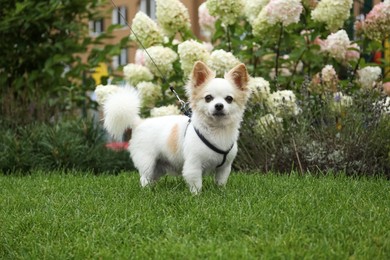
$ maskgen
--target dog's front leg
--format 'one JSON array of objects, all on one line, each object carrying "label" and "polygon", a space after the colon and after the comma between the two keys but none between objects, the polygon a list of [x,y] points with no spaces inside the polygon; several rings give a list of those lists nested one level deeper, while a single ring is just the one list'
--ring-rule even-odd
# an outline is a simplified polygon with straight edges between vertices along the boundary
[{"label": "dog's front leg", "polygon": [[197,194],[201,191],[202,185],[202,167],[200,163],[195,160],[191,160],[187,159],[184,164],[183,169],[183,176],[189,186],[191,193],[196,194]]},{"label": "dog's front leg", "polygon": [[231,171],[231,163],[228,164],[220,166],[222,167],[217,168],[215,178],[215,183],[220,186],[222,186],[226,185],[227,181]]}]

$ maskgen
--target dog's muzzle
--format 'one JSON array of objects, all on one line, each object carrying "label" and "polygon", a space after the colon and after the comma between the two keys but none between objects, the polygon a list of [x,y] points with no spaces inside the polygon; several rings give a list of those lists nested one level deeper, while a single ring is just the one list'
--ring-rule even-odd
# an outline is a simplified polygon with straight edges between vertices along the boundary
[{"label": "dog's muzzle", "polygon": [[224,111],[224,105],[222,103],[218,103],[214,105],[215,109],[215,112],[214,110],[213,116],[215,116],[219,117],[224,116],[226,115]]}]

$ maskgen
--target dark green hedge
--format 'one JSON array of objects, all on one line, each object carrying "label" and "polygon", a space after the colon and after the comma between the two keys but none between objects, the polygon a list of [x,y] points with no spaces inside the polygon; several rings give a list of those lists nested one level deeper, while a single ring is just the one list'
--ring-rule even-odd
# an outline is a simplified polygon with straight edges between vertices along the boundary
[{"label": "dark green hedge", "polygon": [[10,128],[6,123],[1,122],[0,129],[0,171],[4,173],[9,173],[18,172],[27,173],[34,169],[52,170],[56,169],[67,170],[75,170],[88,171],[96,173],[106,172],[115,173],[124,170],[134,170],[128,151],[113,151],[105,147],[106,143],[106,137],[104,131],[97,125],[90,121],[80,120],[78,121],[70,121],[58,123],[54,125],[39,123],[23,126]]}]

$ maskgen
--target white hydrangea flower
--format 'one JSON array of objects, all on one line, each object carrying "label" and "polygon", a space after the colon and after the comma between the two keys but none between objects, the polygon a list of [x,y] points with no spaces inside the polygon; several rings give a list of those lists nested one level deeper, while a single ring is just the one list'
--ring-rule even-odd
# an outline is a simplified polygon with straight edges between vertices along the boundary
[{"label": "white hydrangea flower", "polygon": [[142,43],[145,48],[158,44],[161,44],[163,41],[163,35],[160,29],[156,23],[144,13],[140,10],[135,16],[133,20],[132,21],[132,30],[133,30],[135,34],[131,34],[130,38],[139,44],[136,38],[136,36],[141,43]]},{"label": "white hydrangea flower", "polygon": [[290,90],[280,90],[282,91],[277,91],[271,94],[270,95],[266,102],[267,106],[274,115],[280,117],[297,116],[300,112],[300,108],[297,106],[296,101],[296,97],[294,93]]},{"label": "white hydrangea flower", "polygon": [[119,87],[116,85],[98,85],[95,89],[96,99],[97,103],[102,106],[103,106],[106,100],[109,95],[118,91]]},{"label": "white hydrangea flower", "polygon": [[322,22],[326,24],[328,29],[333,32],[343,27],[344,22],[349,18],[350,14],[350,9],[352,8],[353,0],[321,0],[316,7],[311,13],[312,19],[315,21]]},{"label": "white hydrangea flower", "polygon": [[328,52],[330,55],[332,57],[339,61],[344,61],[346,57],[349,48],[350,48],[351,44],[348,36],[345,30],[340,30],[335,33],[331,33],[327,38],[325,41],[325,44],[324,51]]},{"label": "white hydrangea flower", "polygon": [[210,14],[211,15],[221,20],[224,25],[230,25],[235,24],[243,13],[244,8],[244,4],[243,0],[208,0],[206,4]]},{"label": "white hydrangea flower", "polygon": [[380,67],[378,66],[367,66],[357,71],[358,77],[358,81],[361,86],[366,89],[371,89],[375,86],[376,82],[380,79],[382,72]]},{"label": "white hydrangea flower", "polygon": [[159,24],[167,35],[172,36],[176,34],[177,32],[185,30],[189,30],[191,26],[190,21],[189,14],[187,9],[181,1],[177,0],[156,0],[156,14],[157,20]]},{"label": "white hydrangea flower", "polygon": [[141,65],[133,64],[132,63],[127,65],[123,68],[124,77],[128,82],[130,85],[134,86],[143,81],[150,81],[153,79],[153,75],[148,68]]},{"label": "white hydrangea flower", "polygon": [[244,13],[250,23],[252,23],[259,14],[263,8],[265,6],[268,4],[269,0],[245,0],[244,2],[245,6],[244,9]]},{"label": "white hydrangea flower", "polygon": [[144,50],[142,49],[137,49],[135,55],[135,64],[136,64],[140,65],[145,66],[145,57],[146,55]]},{"label": "white hydrangea flower", "polygon": [[181,64],[181,68],[183,69],[185,75],[188,76],[192,70],[193,66],[194,65],[196,61],[202,61],[205,63],[207,63],[210,57],[210,54],[204,45],[194,40],[188,40],[178,45],[178,52]]},{"label": "white hydrangea flower", "polygon": [[330,82],[336,79],[337,79],[337,74],[333,66],[331,65],[326,65],[321,71],[322,76],[322,80],[325,82]]},{"label": "white hydrangea flower", "polygon": [[381,41],[389,37],[390,33],[390,1],[386,0],[382,2],[375,5],[371,11],[367,14],[365,19],[363,22],[363,29],[367,37],[373,40]]},{"label": "white hydrangea flower", "polygon": [[357,62],[360,57],[360,48],[357,43],[351,43],[346,53],[345,60],[348,61],[353,61]]},{"label": "white hydrangea flower", "polygon": [[386,115],[390,115],[390,98],[388,95],[386,98],[378,101],[373,104],[375,108],[379,109],[380,110],[382,114]]},{"label": "white hydrangea flower", "polygon": [[201,34],[207,38],[209,40],[215,31],[215,27],[216,17],[210,15],[210,14],[207,8],[206,2],[205,2],[201,4],[198,9],[198,15],[199,19],[198,20],[201,31]]},{"label": "white hydrangea flower", "polygon": [[335,93],[334,93],[332,102],[330,104],[331,111],[335,112],[340,113],[345,110],[345,108],[352,106],[353,102],[353,100],[351,96],[346,95],[341,92],[337,92]]},{"label": "white hydrangea flower", "polygon": [[217,76],[222,77],[227,72],[228,72],[237,65],[241,63],[240,62],[232,53],[224,51],[225,50],[216,50],[211,53],[210,58],[208,64],[211,70],[215,71]]},{"label": "white hydrangea flower", "polygon": [[170,105],[166,106],[158,107],[151,109],[150,113],[151,117],[156,117],[172,115],[179,115],[181,114],[180,110],[177,106],[173,105]]},{"label": "white hydrangea flower", "polygon": [[298,23],[303,9],[303,7],[300,0],[270,0],[270,2],[262,9],[261,13],[267,17],[267,20],[270,25],[274,25],[280,23],[284,25],[282,26],[287,26],[294,23]]},{"label": "white hydrangea flower", "polygon": [[266,31],[268,29],[277,24],[283,24],[283,26],[287,26],[294,23],[298,23],[303,9],[303,7],[300,0],[270,0],[268,4],[264,6],[264,7],[256,18],[252,20],[253,35],[258,36],[262,36]]},{"label": "white hydrangea flower", "polygon": [[271,26],[268,22],[266,17],[265,12],[260,12],[260,14],[251,22],[252,28],[252,32],[254,36],[259,37],[264,37],[264,35],[266,32]]},{"label": "white hydrangea flower", "polygon": [[331,65],[326,65],[321,71],[321,79],[324,90],[334,92],[336,91],[338,83],[338,77],[336,72],[333,66]]},{"label": "white hydrangea flower", "polygon": [[[146,56],[145,65],[156,77],[167,77],[173,70],[173,62],[177,60],[178,56],[172,49],[166,47],[160,46],[153,46],[149,48],[148,47],[147,51],[151,57],[152,57],[153,61],[148,57],[150,56]],[[153,62],[154,60],[155,64]],[[157,67],[155,65],[156,63]]]},{"label": "white hydrangea flower", "polygon": [[254,127],[256,132],[263,135],[269,133],[277,133],[281,131],[283,127],[282,123],[283,119],[279,117],[277,117],[272,114],[266,114],[266,115],[259,118]]},{"label": "white hydrangea flower", "polygon": [[158,100],[162,98],[162,92],[161,87],[150,82],[141,82],[135,87],[138,89],[142,102],[142,106],[146,108],[153,108]]},{"label": "white hydrangea flower", "polygon": [[270,93],[270,83],[263,78],[261,77],[257,77],[255,78],[250,78],[248,85],[249,89],[251,89],[252,93],[251,97],[254,103],[255,102],[263,102],[269,97]]}]

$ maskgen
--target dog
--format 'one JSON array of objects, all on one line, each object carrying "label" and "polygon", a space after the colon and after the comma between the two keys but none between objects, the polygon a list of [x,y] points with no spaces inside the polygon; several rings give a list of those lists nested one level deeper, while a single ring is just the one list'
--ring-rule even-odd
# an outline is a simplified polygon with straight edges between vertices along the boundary
[{"label": "dog", "polygon": [[191,119],[184,115],[177,115],[157,117],[144,119],[140,117],[140,99],[135,89],[127,88],[121,88],[115,93],[108,96],[104,106],[104,127],[113,137],[121,138],[124,131],[128,128],[132,128],[132,136],[130,142],[129,149],[132,160],[140,175],[140,183],[143,188],[168,173],[175,175],[182,175],[187,183],[191,192],[197,194],[202,190],[202,176],[204,172],[215,171],[215,183],[222,186],[226,184],[231,171],[232,163],[237,154],[237,142],[239,135],[239,129],[250,93],[248,86],[249,77],[245,64],[239,64],[225,74],[224,78],[216,78],[214,72],[203,62],[197,61],[189,77],[189,81],[185,88],[192,111]]}]

